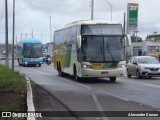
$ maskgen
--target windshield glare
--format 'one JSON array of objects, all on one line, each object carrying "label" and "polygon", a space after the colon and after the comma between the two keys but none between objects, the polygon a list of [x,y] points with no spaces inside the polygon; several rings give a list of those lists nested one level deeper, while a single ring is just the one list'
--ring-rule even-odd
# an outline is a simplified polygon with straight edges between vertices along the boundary
[{"label": "windshield glare", "polygon": [[158,60],[155,58],[138,58],[138,63],[143,64],[159,64]]},{"label": "windshield glare", "polygon": [[86,36],[82,38],[82,60],[85,61],[100,62],[102,62],[107,61],[105,62],[114,61],[121,61],[125,59],[124,52],[124,43],[122,37],[96,37],[90,36]]},{"label": "windshield glare", "polygon": [[42,45],[40,44],[24,44],[24,49],[23,54],[24,52],[24,57],[29,58],[37,58],[42,57]]}]

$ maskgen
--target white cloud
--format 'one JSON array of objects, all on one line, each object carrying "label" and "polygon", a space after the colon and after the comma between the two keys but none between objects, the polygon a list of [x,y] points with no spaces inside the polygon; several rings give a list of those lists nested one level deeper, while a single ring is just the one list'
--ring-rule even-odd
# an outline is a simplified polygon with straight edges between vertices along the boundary
[{"label": "white cloud", "polygon": [[[91,14],[91,10],[90,6],[91,4],[91,0],[36,0],[16,0],[16,33],[18,37],[18,39],[20,39],[20,35],[21,33],[25,34],[26,33],[31,34],[33,28],[34,33],[34,37],[41,38],[41,32],[43,36],[43,42],[49,42],[50,40],[49,33],[49,23],[50,15],[52,18],[52,26],[53,30],[54,30],[66,24],[76,20],[83,19],[90,19]],[[157,31],[158,32],[160,32],[160,21],[159,23],[160,16],[158,11],[160,11],[159,2],[160,4],[159,0],[108,0],[110,3],[112,6],[112,16],[113,20],[122,22],[123,24],[123,16],[124,12],[127,12],[127,3],[138,3],[139,5],[139,16],[138,21],[139,29],[138,27],[139,32],[138,34],[144,38],[145,38],[146,34]],[[111,18],[111,9],[107,1],[107,0],[98,0],[94,0],[95,4],[94,5],[94,18],[97,19],[110,20]],[[0,42],[4,41],[4,16],[3,14],[3,19],[1,20],[2,11],[4,4],[4,0],[0,0],[0,13]],[[12,34],[12,0],[8,0],[9,16],[9,31],[10,35],[9,36],[11,42],[12,37],[11,32]]]}]

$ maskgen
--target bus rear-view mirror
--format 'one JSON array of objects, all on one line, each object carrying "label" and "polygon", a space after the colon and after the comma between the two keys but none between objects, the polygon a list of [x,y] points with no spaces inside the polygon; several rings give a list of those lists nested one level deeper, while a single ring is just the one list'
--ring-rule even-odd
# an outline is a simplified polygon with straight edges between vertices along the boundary
[{"label": "bus rear-view mirror", "polygon": [[77,46],[80,47],[81,47],[81,36],[79,34],[77,37]]}]

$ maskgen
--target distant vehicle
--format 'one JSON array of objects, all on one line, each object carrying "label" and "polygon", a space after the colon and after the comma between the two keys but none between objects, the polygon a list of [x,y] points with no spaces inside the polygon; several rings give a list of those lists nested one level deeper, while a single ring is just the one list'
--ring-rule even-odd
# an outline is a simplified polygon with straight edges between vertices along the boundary
[{"label": "distant vehicle", "polygon": [[46,64],[49,65],[51,64],[51,59],[52,58],[48,57],[46,59]]},{"label": "distant vehicle", "polygon": [[3,60],[7,59],[6,58],[6,52],[4,51],[2,51],[0,59]]},{"label": "distant vehicle", "polygon": [[17,44],[18,54],[17,52],[17,57],[19,65],[25,66],[32,65],[39,65],[39,68],[43,62],[42,55],[42,42],[40,40],[36,39],[25,39],[21,41]]},{"label": "distant vehicle", "polygon": [[[53,52],[54,66],[55,68],[58,72],[61,77],[64,73],[66,73],[74,76],[75,80],[78,80],[82,78],[103,78],[105,77],[110,79],[110,81],[115,81],[117,76],[123,76],[125,68],[124,67],[125,63],[125,35],[124,35],[121,23],[111,21],[95,20],[91,21],[89,20],[82,21],[77,21],[65,26],[64,28],[57,30],[54,33],[54,54]],[[126,43],[130,43],[131,42],[126,42]]]},{"label": "distant vehicle", "polygon": [[49,53],[43,52],[43,62],[46,62],[46,58]]},{"label": "distant vehicle", "polygon": [[155,57],[147,56],[134,56],[136,57],[131,57],[128,64],[127,64],[126,68],[127,72],[127,76],[128,78],[132,76],[137,76],[137,78],[148,77],[160,77],[160,64],[156,58]]}]

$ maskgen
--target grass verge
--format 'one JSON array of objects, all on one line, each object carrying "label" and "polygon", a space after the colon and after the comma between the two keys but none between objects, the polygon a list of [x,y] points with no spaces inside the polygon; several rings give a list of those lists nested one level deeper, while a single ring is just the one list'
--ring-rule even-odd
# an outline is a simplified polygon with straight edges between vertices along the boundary
[{"label": "grass verge", "polygon": [[26,100],[27,86],[27,82],[23,75],[19,75],[21,74],[18,72],[14,72],[10,69],[9,69],[4,66],[0,64],[0,111],[26,111]]}]

